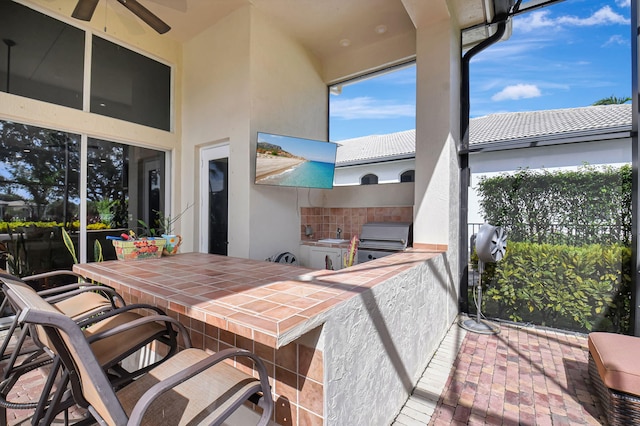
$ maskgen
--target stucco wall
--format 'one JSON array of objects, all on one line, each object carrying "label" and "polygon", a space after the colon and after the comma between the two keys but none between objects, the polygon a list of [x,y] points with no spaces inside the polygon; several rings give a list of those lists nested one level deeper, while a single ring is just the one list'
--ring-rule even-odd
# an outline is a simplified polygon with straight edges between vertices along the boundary
[{"label": "stucco wall", "polygon": [[[249,192],[250,166],[249,162],[250,120],[250,110],[251,98],[249,58],[250,53],[250,8],[246,7],[236,11],[184,44],[184,96],[183,103],[184,113],[182,146],[183,150],[182,165],[185,173],[178,177],[181,192],[194,200],[198,200],[200,152],[201,148],[229,144],[229,255],[245,258],[249,250],[249,219],[250,215]],[[183,235],[198,235],[200,208],[193,208],[188,214],[189,218],[181,221]],[[193,239],[183,242],[183,251],[198,251],[197,242]]]},{"label": "stucco wall", "polygon": [[455,147],[459,139],[459,103],[460,65],[459,34],[449,18],[421,22],[418,28],[417,59],[416,157],[414,219],[414,242],[430,244],[456,244],[450,238],[450,227],[456,228],[457,214],[451,215],[450,205],[459,198],[457,176],[451,172],[451,168],[457,168],[457,157]]},{"label": "stucco wall", "polygon": [[336,168],[334,180],[334,184],[339,186],[344,185],[359,185],[361,177],[369,173],[377,174],[379,184],[388,183],[396,183],[400,182],[400,177],[403,172],[415,169],[415,161],[412,157],[411,159],[398,160],[385,162],[341,167]]},{"label": "stucco wall", "polygon": [[385,425],[390,424],[413,388],[457,313],[457,296],[456,285],[452,282],[454,267],[449,260],[449,256],[443,254],[403,273],[344,303],[332,311],[323,330],[325,350],[330,352],[325,357],[325,409],[327,425]]},{"label": "stucco wall", "polygon": [[251,16],[250,74],[251,94],[251,112],[249,154],[247,161],[252,170],[248,179],[251,215],[249,220],[250,238],[249,258],[263,259],[285,251],[297,253],[299,238],[299,217],[296,188],[259,186],[253,184],[255,173],[255,151],[257,131],[327,141],[327,119],[328,115],[327,88],[320,75],[320,66],[316,58],[296,41],[278,29],[276,25],[260,12],[254,10]]}]

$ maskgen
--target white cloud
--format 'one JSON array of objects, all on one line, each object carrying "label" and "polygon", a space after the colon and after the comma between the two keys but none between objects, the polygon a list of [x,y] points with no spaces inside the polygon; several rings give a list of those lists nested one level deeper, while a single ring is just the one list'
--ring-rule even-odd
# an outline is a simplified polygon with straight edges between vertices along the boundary
[{"label": "white cloud", "polygon": [[508,86],[501,91],[492,96],[492,101],[515,100],[529,98],[540,97],[541,93],[539,89],[536,85],[528,84],[518,84],[514,85]]},{"label": "white cloud", "polygon": [[557,21],[562,24],[566,24],[578,26],[589,26],[609,24],[628,24],[630,20],[615,12],[608,6],[606,6],[595,12],[592,16],[585,18],[581,18],[570,16],[559,17]]},{"label": "white cloud", "polygon": [[622,36],[620,35],[612,35],[603,45],[603,46],[616,45],[621,45],[626,46],[624,45],[629,45],[629,41]]},{"label": "white cloud", "polygon": [[616,3],[618,7],[630,7],[631,3],[631,0],[616,0]]},{"label": "white cloud", "polygon": [[591,26],[615,24],[621,24],[625,25],[629,24],[630,20],[612,10],[610,6],[604,6],[589,17],[583,18],[572,16],[562,16],[555,18],[550,17],[550,11],[546,10],[539,11],[535,11],[521,18],[514,21],[514,26],[520,30],[526,32],[544,28],[550,28],[559,29],[562,25],[571,26]]},{"label": "white cloud", "polygon": [[333,100],[331,103],[331,117],[347,120],[362,119],[386,119],[402,117],[415,117],[416,107],[412,104],[398,104],[393,102],[377,100],[370,97],[358,97],[350,99],[345,99]]}]

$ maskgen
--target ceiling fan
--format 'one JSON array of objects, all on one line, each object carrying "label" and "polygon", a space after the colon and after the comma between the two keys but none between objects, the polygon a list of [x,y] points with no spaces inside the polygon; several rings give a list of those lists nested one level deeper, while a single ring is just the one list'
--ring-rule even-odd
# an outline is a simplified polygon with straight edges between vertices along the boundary
[{"label": "ceiling fan", "polygon": [[[116,0],[156,31],[162,35],[171,29],[171,27],[135,0]],[[86,21],[90,21],[93,15],[99,0],[79,0],[72,14],[74,18]]]}]

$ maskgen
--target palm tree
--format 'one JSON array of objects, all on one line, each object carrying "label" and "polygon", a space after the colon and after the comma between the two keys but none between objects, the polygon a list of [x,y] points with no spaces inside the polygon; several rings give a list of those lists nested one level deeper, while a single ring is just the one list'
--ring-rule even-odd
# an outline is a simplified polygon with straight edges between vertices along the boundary
[{"label": "palm tree", "polygon": [[621,97],[619,98],[613,95],[606,98],[603,98],[597,101],[592,104],[593,106],[602,105],[623,104],[627,102],[633,100],[629,97]]}]

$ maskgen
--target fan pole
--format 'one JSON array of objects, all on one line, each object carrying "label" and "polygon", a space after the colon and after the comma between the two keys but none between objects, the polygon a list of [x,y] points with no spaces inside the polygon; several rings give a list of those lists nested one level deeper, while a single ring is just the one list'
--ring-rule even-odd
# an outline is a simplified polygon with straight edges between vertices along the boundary
[{"label": "fan pole", "polygon": [[467,319],[458,323],[463,328],[469,331],[481,334],[498,334],[500,329],[481,320],[482,292],[482,276],[484,269],[484,262],[480,259],[478,262],[478,270],[479,274],[478,283],[476,287],[477,296],[476,301],[476,319]]}]

